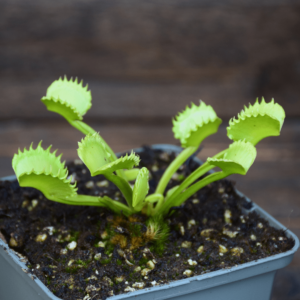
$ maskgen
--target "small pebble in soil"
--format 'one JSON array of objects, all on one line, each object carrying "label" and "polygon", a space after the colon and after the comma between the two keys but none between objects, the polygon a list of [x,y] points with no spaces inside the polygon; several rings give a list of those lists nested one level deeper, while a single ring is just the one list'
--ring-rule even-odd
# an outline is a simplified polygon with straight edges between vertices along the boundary
[{"label": "small pebble in soil", "polygon": [[197,265],[197,262],[191,259],[189,259],[188,262],[189,265],[193,266]]},{"label": "small pebble in soil", "polygon": [[232,231],[225,229],[223,229],[223,234],[226,235],[231,238],[235,238],[238,234],[240,232],[236,231]]},{"label": "small pebble in soil", "polygon": [[183,243],[182,241],[181,247],[184,248],[191,248],[192,244],[192,242],[188,241],[184,241]]},{"label": "small pebble in soil", "polygon": [[104,230],[101,234],[101,237],[102,239],[106,239],[108,237],[108,233],[105,231]]},{"label": "small pebble in soil", "polygon": [[97,247],[104,248],[105,248],[105,246],[106,242],[99,241],[97,245]]},{"label": "small pebble in soil", "polygon": [[257,244],[256,242],[256,246],[261,247],[262,245],[262,244],[258,242]]},{"label": "small pebble in soil", "polygon": [[135,291],[135,289],[130,287],[131,286],[129,286],[125,288],[124,291],[125,292],[131,292]]},{"label": "small pebble in soil", "polygon": [[125,258],[126,265],[127,263],[129,266],[133,266],[133,265],[130,261]]},{"label": "small pebble in soil", "polygon": [[29,204],[29,200],[24,200],[22,203],[22,208],[24,208],[28,206]]},{"label": "small pebble in soil", "polygon": [[67,248],[70,250],[74,250],[77,246],[77,242],[74,241],[70,242],[68,245],[67,243]]},{"label": "small pebble in soil", "polygon": [[102,278],[104,279],[103,280],[111,286],[113,285],[113,281],[107,276],[106,276]]},{"label": "small pebble in soil", "polygon": [[68,251],[67,249],[61,249],[60,252],[61,255],[66,255]]},{"label": "small pebble in soil", "polygon": [[175,173],[172,175],[172,179],[176,181],[178,181],[180,177],[181,176],[177,173]]},{"label": "small pebble in soil", "polygon": [[100,254],[102,253],[97,253],[96,255],[95,253],[94,259],[98,261],[99,260],[100,260],[102,255]]},{"label": "small pebble in soil", "polygon": [[164,152],[160,154],[159,157],[160,159],[166,162],[169,162],[170,158],[168,153],[166,152]]},{"label": "small pebble in soil", "polygon": [[256,240],[256,236],[253,234],[251,234],[250,237],[251,240],[255,241]]},{"label": "small pebble in soil", "polygon": [[87,183],[86,181],[85,187],[89,189],[93,189],[94,187],[94,182],[92,181],[88,181]]},{"label": "small pebble in soil", "polygon": [[49,227],[45,227],[44,226],[43,231],[48,231],[49,235],[52,236],[54,231],[54,227],[52,226],[47,226]]},{"label": "small pebble in soil", "polygon": [[9,243],[10,246],[13,247],[18,247],[18,244],[16,240],[12,237],[11,236]]},{"label": "small pebble in soil", "polygon": [[34,199],[31,201],[31,205],[34,209],[38,204],[38,200]]},{"label": "small pebble in soil", "polygon": [[202,245],[198,247],[200,248],[197,249],[197,252],[201,254],[203,252],[204,246]]},{"label": "small pebble in soil", "polygon": [[197,199],[192,199],[192,203],[194,204],[198,204],[199,202],[199,200]]},{"label": "small pebble in soil", "polygon": [[152,281],[151,284],[153,286],[157,285],[157,282],[156,281]]},{"label": "small pebble in soil", "polygon": [[218,190],[218,193],[223,194],[225,192],[225,188],[224,187],[220,187]]},{"label": "small pebble in soil", "polygon": [[263,224],[262,223],[258,223],[257,226],[257,227],[262,229],[263,228]]},{"label": "small pebble in soil", "polygon": [[206,237],[212,236],[210,235],[212,234],[217,230],[213,229],[205,229],[201,231],[201,236]]},{"label": "small pebble in soil", "polygon": [[231,220],[232,214],[230,210],[225,210],[224,215],[224,217],[225,223],[230,224],[231,222]]},{"label": "small pebble in soil", "polygon": [[228,250],[226,247],[220,244],[219,247],[219,252],[222,253],[226,253]]},{"label": "small pebble in soil", "polygon": [[193,272],[190,270],[188,269],[184,271],[183,274],[184,275],[188,277],[192,276]]},{"label": "small pebble in soil", "polygon": [[108,187],[109,186],[109,182],[106,180],[102,180],[104,181],[99,181],[95,184],[99,187]]},{"label": "small pebble in soil", "polygon": [[185,231],[184,226],[181,225],[180,228],[180,232],[183,237],[185,233]]},{"label": "small pebble in soil", "polygon": [[119,283],[124,281],[125,277],[126,276],[118,276],[120,277],[115,277],[115,281]]},{"label": "small pebble in soil", "polygon": [[37,242],[44,242],[47,238],[47,234],[44,233],[42,234],[37,235],[37,236],[35,240]]},{"label": "small pebble in soil", "polygon": [[88,285],[85,290],[86,290],[87,293],[90,293],[94,291],[98,291],[102,288],[101,287],[97,288],[93,285]]},{"label": "small pebble in soil", "polygon": [[124,257],[125,254],[123,250],[121,249],[117,249],[118,254],[122,257]]},{"label": "small pebble in soil", "polygon": [[154,269],[155,267],[155,265],[153,261],[151,260],[147,262],[147,267],[148,265],[149,269]]},{"label": "small pebble in soil", "polygon": [[235,256],[239,256],[240,254],[244,253],[244,252],[243,248],[239,247],[234,247],[236,248],[231,249],[231,253]]},{"label": "small pebble in soil", "polygon": [[179,255],[178,253],[174,256],[179,257],[180,257],[180,253]]},{"label": "small pebble in soil", "polygon": [[68,266],[71,266],[73,264],[74,260],[72,259],[68,262]]},{"label": "small pebble in soil", "polygon": [[141,271],[141,275],[144,276],[148,275],[151,271],[151,269],[146,268]]},{"label": "small pebble in soil", "polygon": [[132,287],[138,289],[143,289],[145,285],[145,283],[143,282],[137,282],[133,284]]},{"label": "small pebble in soil", "polygon": [[83,162],[79,159],[75,159],[74,162],[75,165],[83,165]]},{"label": "small pebble in soil", "polygon": [[245,219],[243,215],[241,215],[240,218],[242,223],[246,223]]},{"label": "small pebble in soil", "polygon": [[154,165],[153,165],[151,169],[154,173],[155,172],[159,170],[158,166]]},{"label": "small pebble in soil", "polygon": [[188,229],[191,229],[192,226],[196,225],[196,221],[193,219],[191,220],[189,220],[188,223]]},{"label": "small pebble in soil", "polygon": [[137,266],[134,270],[134,272],[137,272],[141,271],[141,267],[139,266]]}]

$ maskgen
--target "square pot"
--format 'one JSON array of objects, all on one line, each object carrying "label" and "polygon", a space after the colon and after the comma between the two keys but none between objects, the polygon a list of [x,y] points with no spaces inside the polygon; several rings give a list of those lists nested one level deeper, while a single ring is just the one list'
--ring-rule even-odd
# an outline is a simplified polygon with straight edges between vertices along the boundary
[{"label": "square pot", "polygon": [[[119,300],[123,299],[132,300],[161,300],[165,299],[188,300],[200,299],[211,300],[227,299],[234,300],[266,300],[270,299],[275,274],[277,270],[285,267],[292,261],[294,254],[299,247],[299,241],[296,235],[295,235],[257,205],[253,202],[253,207],[245,212],[250,212],[254,211],[269,222],[270,225],[276,228],[285,230],[287,236],[291,238],[295,241],[294,247],[289,251],[254,261],[242,264],[228,269],[224,269],[176,281],[163,285],[145,289],[125,294],[109,297],[110,300]],[[0,238],[0,300],[38,300],[42,299],[47,300],[59,300],[38,278],[30,274],[21,256],[11,249]],[[173,151],[179,153],[182,148],[172,145],[153,145],[152,148],[169,152]],[[1,179],[4,180],[14,180],[16,176],[10,176]],[[194,158],[197,162],[201,163],[200,159]],[[134,149],[138,153],[140,149]],[[239,195],[243,196],[239,191]]]}]

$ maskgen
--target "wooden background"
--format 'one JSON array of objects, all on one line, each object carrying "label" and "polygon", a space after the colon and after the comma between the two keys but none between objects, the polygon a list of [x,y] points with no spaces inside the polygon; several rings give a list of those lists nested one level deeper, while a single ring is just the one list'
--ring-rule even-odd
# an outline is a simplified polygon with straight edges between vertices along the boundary
[{"label": "wooden background", "polygon": [[[272,97],[285,108],[287,117],[280,137],[266,139],[258,145],[258,158],[246,177],[233,176],[239,189],[299,236],[300,232],[300,54],[300,1],[278,0],[214,0],[168,0],[162,1],[122,0],[118,1],[82,0],[0,0],[0,176],[12,174],[11,159],[18,148],[28,147],[32,141],[36,144],[42,139],[45,146],[51,144],[64,154],[65,159],[75,159],[77,143],[83,136],[70,126],[59,116],[47,111],[43,104],[39,101],[52,81],[63,75],[78,77],[89,84],[93,97],[93,109],[87,113],[85,121],[100,132],[116,152],[126,150],[145,144],[164,143],[179,144],[174,140],[171,128],[171,118],[192,101],[197,103],[200,99],[213,106],[223,122],[219,132],[206,140],[200,158],[204,159],[227,147],[226,126],[230,117],[236,115],[245,105],[263,95],[268,102]],[[300,256],[297,252],[292,265],[277,273],[272,300],[300,300]]]}]

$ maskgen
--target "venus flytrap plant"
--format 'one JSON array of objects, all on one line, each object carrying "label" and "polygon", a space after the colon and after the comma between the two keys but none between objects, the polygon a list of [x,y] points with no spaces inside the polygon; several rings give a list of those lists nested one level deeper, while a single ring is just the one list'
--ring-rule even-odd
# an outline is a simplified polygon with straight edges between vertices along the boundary
[{"label": "venus flytrap plant", "polygon": [[12,164],[20,185],[23,186],[33,187],[39,190],[50,200],[72,205],[79,205],[102,206],[110,209],[118,214],[122,213],[127,216],[141,211],[145,204],[145,198],[148,193],[149,187],[148,181],[149,177],[149,171],[145,168],[140,169],[135,181],[133,189],[127,180],[115,173],[121,169],[131,169],[139,164],[140,160],[138,156],[134,153],[128,154],[115,160],[111,158],[111,155],[98,133],[88,134],[79,144],[78,155],[90,171],[92,176],[103,175],[110,181],[117,186],[125,198],[127,205],[107,197],[101,197],[85,195],[78,195],[75,185],[71,185],[71,179],[67,179],[68,172],[64,164],[60,162],[61,155],[57,157],[54,152],[50,152],[50,147],[45,150],[41,147],[41,141],[35,150],[30,146],[29,150],[25,149],[14,156]]},{"label": "venus flytrap plant", "polygon": [[[46,94],[41,100],[46,106],[49,111],[55,112],[59,114],[63,117],[74,127],[80,131],[85,135],[95,133],[96,131],[88,125],[82,121],[84,116],[91,107],[91,99],[92,101],[91,91],[88,90],[88,85],[83,86],[83,81],[80,82],[79,83],[77,77],[73,82],[72,77],[69,81],[65,75],[64,79],[60,78],[52,83],[48,88]],[[108,152],[110,153],[111,159],[116,160],[117,158],[115,154],[103,138],[99,134],[99,137],[106,147]],[[121,169],[116,172],[126,180],[126,176]]]},{"label": "venus flytrap plant", "polygon": [[208,136],[217,132],[218,128],[222,121],[217,116],[212,107],[201,101],[199,106],[197,106],[193,103],[182,112],[178,114],[173,121],[173,130],[175,137],[180,140],[181,144],[184,149],[168,167],[164,173],[156,189],[156,194],[163,194],[171,177],[190,156],[197,151],[202,141]]},{"label": "venus flytrap plant", "polygon": [[43,149],[40,142],[35,150],[31,145],[28,151],[26,147],[22,153],[19,149],[18,154],[15,154],[12,161],[12,165],[19,183],[21,187],[32,187],[41,191],[47,199],[58,202],[71,205],[77,205],[100,206],[106,207],[117,213],[123,212],[126,215],[130,215],[132,212],[127,206],[119,202],[113,200],[107,196],[101,197],[82,195],[77,194],[77,189],[75,184],[71,184],[71,178],[67,180],[68,172],[64,163],[61,162],[61,155],[56,157],[56,151],[50,153],[51,146],[46,149]]},{"label": "venus flytrap plant", "polygon": [[[192,173],[178,186],[176,186],[169,190],[164,198],[159,200],[152,214],[166,214],[172,206],[176,206],[180,205],[186,200],[200,189],[210,183],[228,176],[232,174],[238,174],[245,175],[255,159],[256,155],[255,145],[264,138],[270,136],[279,136],[285,117],[285,113],[282,107],[273,100],[267,104],[263,98],[260,104],[257,98],[256,102],[252,107],[251,103],[247,109],[247,107],[239,114],[237,119],[231,119],[227,128],[228,137],[235,141],[230,146],[213,157],[206,159],[208,160]],[[203,179],[195,183],[194,182],[215,167],[219,167],[223,171],[210,174]],[[169,174],[168,177],[172,176],[174,174]]]},{"label": "venus flytrap plant", "polygon": [[[216,133],[221,122],[212,107],[201,101],[199,106],[193,104],[177,115],[173,121],[173,130],[175,137],[179,139],[184,149],[169,166],[164,173],[154,193],[147,196],[149,189],[149,172],[146,168],[136,169],[140,161],[139,157],[133,152],[122,157],[118,158],[100,135],[82,121],[84,115],[91,106],[91,93],[76,80],[68,80],[64,78],[53,82],[47,90],[47,95],[41,99],[49,110],[59,113],[73,126],[78,129],[86,135],[78,144],[78,155],[90,171],[92,177],[101,174],[118,187],[126,200],[126,204],[113,200],[108,197],[101,197],[82,195],[78,195],[76,187],[67,179],[68,173],[63,163],[60,162],[60,157],[50,152],[50,147],[45,150],[40,145],[34,150],[31,145],[29,150],[20,151],[13,157],[13,167],[21,186],[28,186],[36,188],[43,192],[48,199],[66,204],[104,206],[118,214],[122,213],[127,216],[141,212],[151,217],[160,217],[167,214],[172,207],[180,205],[199,190],[210,183],[234,174],[245,175],[255,160],[256,154],[256,144],[265,137],[279,135],[284,121],[285,115],[283,108],[273,100],[267,104],[263,98],[260,104],[257,99],[255,104],[245,108],[237,117],[230,120],[227,130],[228,137],[234,141],[228,148],[211,157],[188,176],[181,184],[166,191],[166,187],[174,174],[187,159],[196,152],[203,140],[210,135]],[[219,167],[221,171],[210,174],[199,180],[204,175],[215,167]],[[130,185],[129,180],[135,180],[134,186]]]},{"label": "venus flytrap plant", "polygon": [[79,143],[78,155],[90,171],[92,176],[94,176],[102,174],[110,181],[114,183],[120,190],[126,200],[129,207],[133,212],[131,213],[138,212],[143,208],[145,197],[148,193],[149,187],[148,182],[149,172],[145,167],[139,170],[133,190],[127,180],[113,173],[120,169],[131,169],[139,164],[140,160],[133,152],[129,155],[126,155],[114,161],[110,161],[110,154],[107,150],[106,146],[102,141],[98,133],[95,133],[87,136]]}]

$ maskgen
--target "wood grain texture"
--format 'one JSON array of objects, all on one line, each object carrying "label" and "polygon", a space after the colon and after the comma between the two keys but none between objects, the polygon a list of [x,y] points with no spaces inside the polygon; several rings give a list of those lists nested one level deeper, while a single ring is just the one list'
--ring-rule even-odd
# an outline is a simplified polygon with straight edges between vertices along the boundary
[{"label": "wood grain texture", "polygon": [[[49,1],[27,0],[25,5],[24,1],[16,0],[12,1],[0,0],[0,79],[1,101],[0,119],[19,117],[35,118],[37,115],[50,117],[40,106],[32,102],[44,95],[47,87],[53,80],[65,74],[85,79],[91,85],[94,98],[94,110],[90,115],[96,118],[125,116],[130,117],[142,116],[154,118],[158,116],[172,116],[191,101],[203,100],[221,108],[219,113],[229,118],[241,109],[245,103],[253,102],[256,97],[265,96],[267,100],[273,97],[283,105],[290,116],[299,116],[300,74],[299,64],[300,42],[300,5],[298,1],[198,1],[192,0],[160,1],[114,0],[108,1],[84,0],[70,1]],[[170,102],[175,105],[167,107]]]}]

